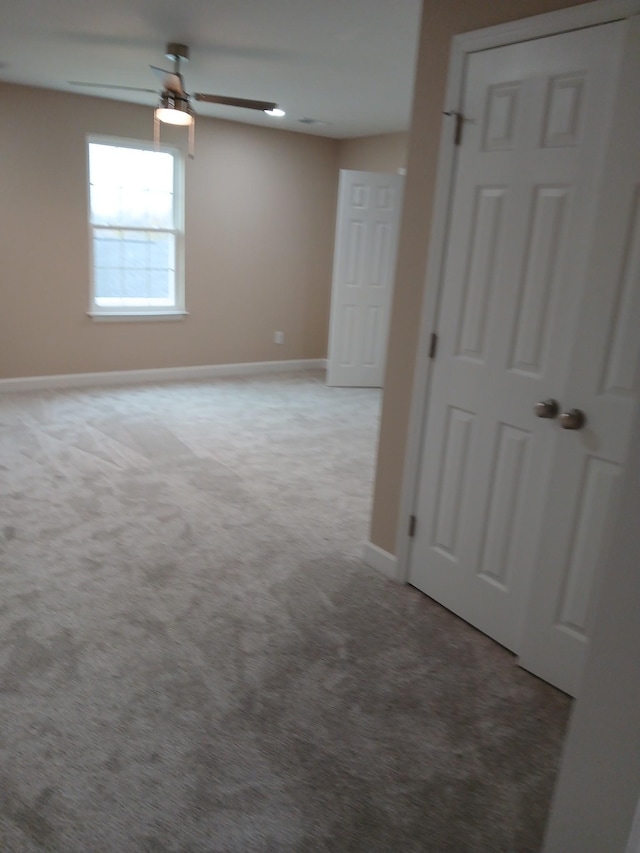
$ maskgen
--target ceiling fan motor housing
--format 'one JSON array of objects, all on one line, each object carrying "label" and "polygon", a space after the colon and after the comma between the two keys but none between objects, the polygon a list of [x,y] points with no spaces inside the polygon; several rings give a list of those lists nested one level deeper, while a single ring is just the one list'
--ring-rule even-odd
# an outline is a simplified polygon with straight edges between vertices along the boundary
[{"label": "ceiling fan motor housing", "polygon": [[188,95],[179,93],[170,90],[166,90],[161,93],[160,99],[159,108],[176,110],[182,112],[190,112],[189,101]]},{"label": "ceiling fan motor housing", "polygon": [[185,61],[189,61],[189,47],[186,45],[178,43],[168,43],[166,47],[166,57],[176,62]]}]

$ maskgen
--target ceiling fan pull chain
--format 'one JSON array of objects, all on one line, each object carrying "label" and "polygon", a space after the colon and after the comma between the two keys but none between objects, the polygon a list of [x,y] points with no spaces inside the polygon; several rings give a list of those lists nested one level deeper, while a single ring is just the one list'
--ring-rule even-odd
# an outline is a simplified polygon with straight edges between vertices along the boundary
[{"label": "ceiling fan pull chain", "polygon": [[158,118],[155,109],[154,111],[154,146],[156,151],[160,150],[159,149],[160,135],[160,122]]}]

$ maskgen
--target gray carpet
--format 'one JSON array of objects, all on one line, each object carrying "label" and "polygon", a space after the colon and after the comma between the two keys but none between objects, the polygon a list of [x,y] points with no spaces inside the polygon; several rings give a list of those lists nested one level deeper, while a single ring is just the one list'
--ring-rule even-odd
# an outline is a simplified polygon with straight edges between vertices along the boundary
[{"label": "gray carpet", "polygon": [[394,584],[365,567],[358,555],[367,536],[380,399],[378,391],[326,388],[319,375],[297,374],[243,380],[0,396],[0,850],[4,853],[125,851],[259,853],[287,851],[468,851],[525,853],[539,848],[568,711],[567,698],[516,667],[512,656],[412,588]]}]

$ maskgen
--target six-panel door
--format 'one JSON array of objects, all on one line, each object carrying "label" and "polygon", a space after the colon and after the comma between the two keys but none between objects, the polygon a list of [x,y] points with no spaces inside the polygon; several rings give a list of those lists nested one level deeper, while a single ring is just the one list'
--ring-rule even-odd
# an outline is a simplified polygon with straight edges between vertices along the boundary
[{"label": "six-panel door", "polygon": [[328,385],[341,386],[382,387],[399,228],[403,183],[401,175],[345,170],[341,170],[337,216],[327,376]]},{"label": "six-panel door", "polygon": [[[462,110],[465,120],[456,171],[437,328],[440,344],[432,375],[416,508],[417,528],[410,559],[410,582],[509,648],[518,651],[523,618],[536,575],[541,543],[549,534],[548,494],[558,487],[555,465],[557,447],[568,438],[555,421],[535,418],[534,404],[549,397],[568,402],[576,367],[572,362],[582,300],[586,291],[599,194],[611,124],[624,25],[616,23],[471,54],[467,65]],[[590,600],[593,580],[587,571],[573,574],[583,600]],[[584,470],[566,471],[572,492],[580,491]],[[607,474],[595,465],[590,471],[594,490]],[[612,487],[601,498],[597,511],[606,510],[615,493]],[[593,548],[605,530],[587,525]],[[563,555],[557,554],[557,572],[562,571]]]},{"label": "six-panel door", "polygon": [[547,495],[540,551],[526,610],[525,632],[519,651],[521,665],[576,696],[591,634],[599,585],[607,580],[597,574],[607,562],[607,550],[617,547],[609,538],[618,489],[630,444],[630,432],[638,402],[640,342],[640,89],[640,17],[631,21],[612,127],[611,142],[600,188],[598,212],[590,248],[586,284],[580,306],[563,408],[580,408],[587,414],[583,429],[567,432],[557,426],[557,440],[552,464],[553,486]]}]

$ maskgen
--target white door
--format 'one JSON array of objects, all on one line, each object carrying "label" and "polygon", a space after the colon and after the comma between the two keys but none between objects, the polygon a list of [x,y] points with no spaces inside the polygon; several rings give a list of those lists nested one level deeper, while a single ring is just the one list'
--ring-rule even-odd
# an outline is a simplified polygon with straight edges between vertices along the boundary
[{"label": "white door", "polygon": [[[561,430],[558,420],[534,416],[536,402],[556,398],[564,408],[592,407],[584,393],[575,399],[576,373],[598,372],[598,355],[585,346],[581,364],[571,361],[580,334],[579,307],[586,296],[600,187],[611,126],[625,24],[614,23],[471,54],[467,63],[463,100],[464,130],[457,164],[437,328],[439,343],[433,368],[416,508],[417,527],[410,558],[410,582],[510,649],[519,651],[523,620],[530,590],[540,582],[536,572],[544,553],[554,578],[562,571],[562,554],[539,546],[551,538],[554,523],[572,540],[572,548],[599,548],[605,524],[596,531],[585,513],[606,514],[615,491],[602,468],[592,465],[587,475],[578,464],[562,466],[563,489],[574,497],[581,492],[585,475],[592,478],[592,496],[603,483],[609,490],[580,511],[588,542],[578,542],[572,513],[549,511],[549,496],[558,492],[558,465],[568,442],[585,443],[588,432]],[[592,580],[585,572],[580,581],[580,602],[591,599]],[[546,618],[560,603],[547,600],[550,589],[539,588]],[[604,292],[610,289],[611,280],[592,284]],[[596,324],[607,321],[592,310]]]},{"label": "white door", "polygon": [[399,175],[347,170],[341,170],[339,186],[327,372],[327,384],[337,386],[382,387],[402,200],[403,177]]},{"label": "white door", "polygon": [[562,408],[583,410],[587,421],[580,431],[563,430],[558,423],[552,469],[552,486],[546,497],[540,552],[526,611],[525,631],[519,651],[521,665],[576,696],[592,627],[594,594],[603,580],[595,575],[609,548],[617,546],[607,538],[611,512],[630,444],[630,431],[637,404],[639,379],[637,373],[640,350],[640,89],[640,17],[635,17],[630,30],[602,188],[587,277]]}]

